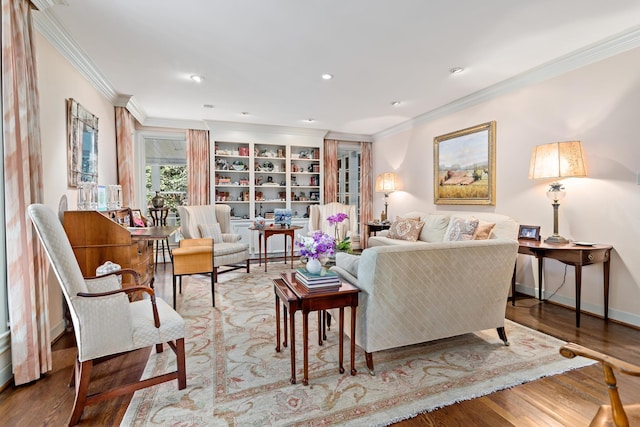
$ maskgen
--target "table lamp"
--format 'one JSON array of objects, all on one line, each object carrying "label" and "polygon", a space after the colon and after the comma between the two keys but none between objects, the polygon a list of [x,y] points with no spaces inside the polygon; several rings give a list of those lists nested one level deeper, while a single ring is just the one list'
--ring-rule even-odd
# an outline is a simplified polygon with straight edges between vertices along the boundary
[{"label": "table lamp", "polygon": [[559,235],[558,228],[558,215],[559,201],[563,199],[566,194],[561,183],[557,181],[559,179],[571,177],[586,177],[587,175],[584,151],[580,141],[571,141],[569,142],[559,142],[540,145],[533,148],[530,165],[529,175],[529,179],[557,179],[549,185],[551,186],[547,192],[547,197],[553,201],[552,205],[554,212],[553,235],[544,240],[547,243],[568,243],[567,239]]},{"label": "table lamp", "polygon": [[384,172],[386,173],[379,174],[376,179],[376,183],[375,192],[384,192],[385,202],[384,218],[381,218],[382,221],[386,221],[388,217],[388,196],[390,192],[397,190],[397,175],[392,172]]}]

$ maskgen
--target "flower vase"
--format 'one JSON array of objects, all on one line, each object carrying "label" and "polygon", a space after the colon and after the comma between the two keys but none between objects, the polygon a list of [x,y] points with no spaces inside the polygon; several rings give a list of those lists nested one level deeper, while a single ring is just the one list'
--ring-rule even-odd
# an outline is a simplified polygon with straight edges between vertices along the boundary
[{"label": "flower vase", "polygon": [[309,259],[305,266],[307,271],[312,274],[318,274],[321,272],[322,266],[319,260],[314,258],[310,259]]}]

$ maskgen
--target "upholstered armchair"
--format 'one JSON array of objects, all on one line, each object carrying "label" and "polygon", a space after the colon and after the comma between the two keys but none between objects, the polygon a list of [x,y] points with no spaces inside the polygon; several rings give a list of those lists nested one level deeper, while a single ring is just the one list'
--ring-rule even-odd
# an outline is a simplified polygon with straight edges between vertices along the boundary
[{"label": "upholstered armchair", "polygon": [[[351,249],[360,249],[360,237],[358,231],[358,225],[356,207],[355,205],[346,205],[341,203],[333,202],[323,205],[314,205],[310,207],[309,218],[309,233],[320,230],[341,240],[346,237],[350,237]],[[345,213],[349,217],[341,223],[338,223],[338,236],[335,236],[335,226],[331,226],[326,218],[337,213]]]},{"label": "upholstered armchair", "polygon": [[[239,242],[241,236],[233,231],[230,219],[230,206],[221,204],[213,205],[185,206],[178,207],[181,223],[181,233],[184,239],[180,242],[180,246],[172,251],[173,259],[174,303],[175,308],[176,277],[180,279],[180,290],[182,286],[182,276],[194,274],[211,272],[212,276],[211,284],[213,305],[215,306],[214,287],[218,274],[246,268],[246,272],[250,273],[249,250],[248,244]],[[218,268],[225,266],[224,271]],[[206,259],[212,255],[212,260]]]},{"label": "upholstered armchair", "polygon": [[[133,274],[137,284],[138,274],[132,270],[125,270],[93,278],[84,278],[62,225],[53,211],[43,205],[35,204],[28,207],[28,213],[50,261],[53,270],[60,284],[71,315],[77,346],[77,357],[74,369],[75,399],[69,424],[77,424],[86,405],[95,404],[118,395],[129,394],[136,390],[171,380],[178,379],[178,389],[186,388],[185,350],[184,346],[185,324],[181,316],[161,299],[156,297],[153,289],[145,286],[137,286],[122,288],[117,278],[117,274]],[[162,352],[165,341],[175,351],[178,367],[175,371],[87,396],[93,361],[99,358],[155,345],[157,352]],[[128,295],[135,292],[146,294],[146,299],[130,302]]]}]

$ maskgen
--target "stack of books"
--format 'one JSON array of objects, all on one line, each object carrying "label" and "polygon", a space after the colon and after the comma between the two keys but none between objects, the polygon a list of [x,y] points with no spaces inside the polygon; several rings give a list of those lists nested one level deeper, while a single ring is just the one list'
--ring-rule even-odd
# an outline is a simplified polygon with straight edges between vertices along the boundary
[{"label": "stack of books", "polygon": [[303,268],[298,268],[296,272],[296,280],[311,292],[316,291],[329,291],[338,290],[341,286],[341,281],[339,277],[335,272],[329,271],[322,274],[314,274],[310,273]]}]

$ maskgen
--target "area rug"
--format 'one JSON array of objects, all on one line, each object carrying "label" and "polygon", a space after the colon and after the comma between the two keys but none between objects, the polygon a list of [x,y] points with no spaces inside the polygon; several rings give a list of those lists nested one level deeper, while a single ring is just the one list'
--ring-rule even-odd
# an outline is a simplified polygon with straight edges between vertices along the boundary
[{"label": "area rug", "polygon": [[[121,424],[125,426],[269,426],[385,425],[438,408],[593,363],[583,358],[565,359],[557,353],[562,341],[509,321],[505,326],[511,346],[504,346],[494,329],[418,345],[374,353],[376,376],[371,376],[367,371],[363,350],[356,348],[357,375],[351,376],[348,368],[349,340],[345,339],[345,375],[338,372],[338,338],[336,328],[331,329],[323,346],[318,346],[315,313],[310,314],[309,371],[309,386],[302,385],[302,336],[296,337],[297,372],[298,384],[290,385],[290,354],[287,349],[275,352],[275,315],[272,279],[287,267],[282,264],[270,264],[268,274],[256,266],[250,274],[238,272],[222,274],[216,287],[216,308],[212,307],[208,276],[184,277],[182,298],[178,302],[178,311],[186,319],[187,388],[179,391],[174,381],[136,392]],[[145,376],[172,369],[176,358],[170,350],[159,354],[152,351],[145,372]],[[301,332],[301,320],[298,316],[296,332]]]}]

